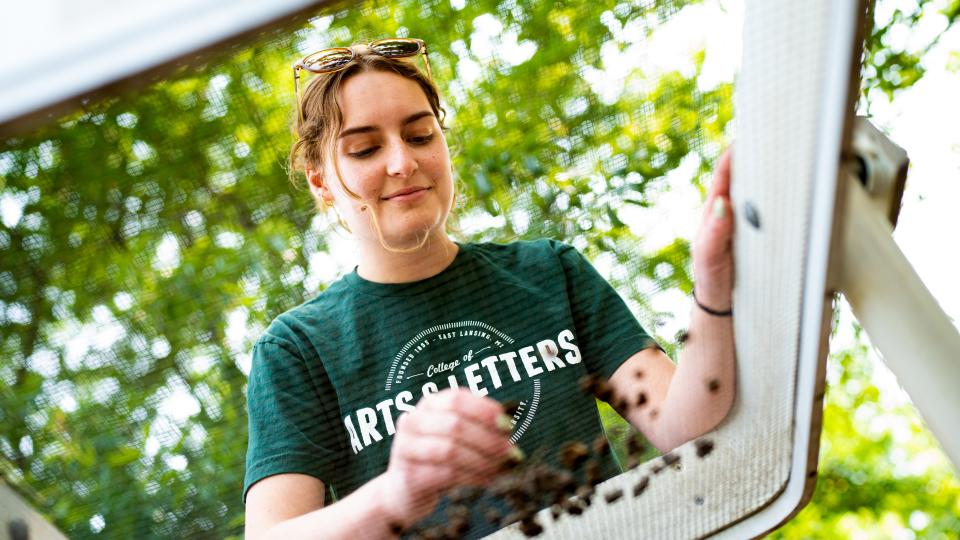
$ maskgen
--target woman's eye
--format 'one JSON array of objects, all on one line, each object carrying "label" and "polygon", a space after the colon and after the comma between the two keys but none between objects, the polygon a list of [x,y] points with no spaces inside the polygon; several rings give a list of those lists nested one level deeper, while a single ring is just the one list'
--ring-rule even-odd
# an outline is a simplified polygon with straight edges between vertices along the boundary
[{"label": "woman's eye", "polygon": [[430,134],[415,136],[408,138],[408,142],[415,144],[420,144],[420,145],[429,143],[433,139],[433,135],[431,132]]},{"label": "woman's eye", "polygon": [[371,155],[380,147],[376,146],[372,146],[364,149],[347,153],[348,156],[355,158],[363,158]]}]

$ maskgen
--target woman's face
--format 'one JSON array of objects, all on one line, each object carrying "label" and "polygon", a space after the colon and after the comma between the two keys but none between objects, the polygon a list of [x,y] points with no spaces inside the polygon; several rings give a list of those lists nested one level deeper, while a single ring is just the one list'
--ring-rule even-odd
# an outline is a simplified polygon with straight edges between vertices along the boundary
[{"label": "woman's face", "polygon": [[426,235],[445,234],[444,227],[453,199],[453,186],[450,159],[445,139],[424,92],[416,82],[391,72],[366,71],[347,79],[340,87],[338,99],[342,114],[342,126],[333,149],[345,185],[363,199],[359,201],[346,194],[337,179],[332,159],[326,159],[324,169],[311,182],[313,189],[335,206],[339,214],[359,240],[381,246],[371,216],[374,211],[386,245],[392,248],[407,248],[419,245]]}]

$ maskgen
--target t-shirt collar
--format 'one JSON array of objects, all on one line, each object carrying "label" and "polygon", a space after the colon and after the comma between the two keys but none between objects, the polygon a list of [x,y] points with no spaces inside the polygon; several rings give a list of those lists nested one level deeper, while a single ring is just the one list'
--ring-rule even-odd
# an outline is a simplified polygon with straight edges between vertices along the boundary
[{"label": "t-shirt collar", "polygon": [[419,294],[429,290],[450,279],[471,257],[472,245],[465,243],[455,242],[459,249],[453,261],[436,275],[417,281],[401,283],[380,283],[368,280],[358,275],[357,267],[343,278],[347,285],[361,293],[384,297],[399,296],[407,296]]}]

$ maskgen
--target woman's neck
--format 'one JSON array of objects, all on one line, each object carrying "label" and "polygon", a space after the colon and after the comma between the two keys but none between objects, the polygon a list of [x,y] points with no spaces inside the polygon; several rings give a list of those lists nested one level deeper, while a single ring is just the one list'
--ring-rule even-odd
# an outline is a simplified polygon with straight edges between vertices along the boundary
[{"label": "woman's neck", "polygon": [[359,253],[360,258],[357,270],[359,276],[369,281],[380,283],[404,283],[422,280],[438,274],[450,265],[459,251],[459,247],[445,233],[441,232],[427,240],[420,248],[409,252],[396,252],[388,250],[379,244],[362,246]]}]

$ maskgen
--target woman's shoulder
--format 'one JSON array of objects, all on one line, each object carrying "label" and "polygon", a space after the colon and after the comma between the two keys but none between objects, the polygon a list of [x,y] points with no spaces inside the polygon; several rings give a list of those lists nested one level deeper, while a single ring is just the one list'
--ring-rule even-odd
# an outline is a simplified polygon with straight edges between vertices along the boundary
[{"label": "woman's shoulder", "polygon": [[310,333],[311,329],[328,328],[331,321],[336,319],[335,311],[344,304],[344,296],[350,294],[350,290],[342,278],[330,284],[326,288],[295,306],[286,310],[275,317],[258,339],[258,343],[265,342],[271,342],[283,345],[297,345]]}]

